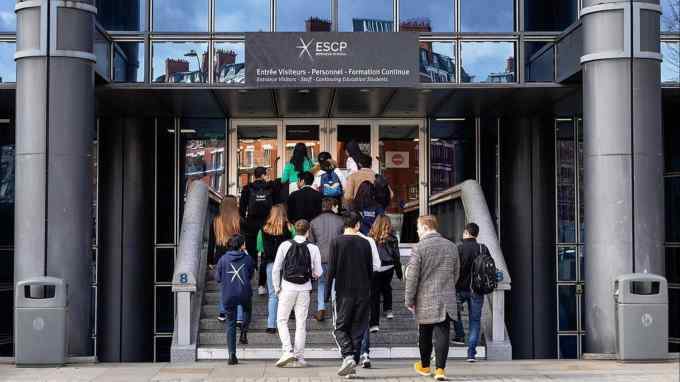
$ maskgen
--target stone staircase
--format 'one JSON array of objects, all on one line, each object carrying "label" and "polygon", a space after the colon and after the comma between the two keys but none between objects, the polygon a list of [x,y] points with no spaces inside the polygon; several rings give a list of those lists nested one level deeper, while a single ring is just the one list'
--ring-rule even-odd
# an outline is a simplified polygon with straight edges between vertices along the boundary
[{"label": "stone staircase", "polygon": [[[375,359],[404,358],[417,358],[419,354],[417,346],[418,332],[413,316],[404,306],[404,283],[396,278],[392,281],[393,293],[393,305],[394,319],[390,320],[383,317],[380,323],[380,332],[371,334],[371,357]],[[203,301],[200,323],[197,353],[197,360],[227,359],[225,324],[217,320],[219,296],[219,285],[208,275]],[[267,325],[267,296],[260,296],[255,293],[253,297],[253,310],[251,326],[248,334],[249,346],[238,345],[238,357],[242,359],[279,359],[281,352],[278,334],[269,334],[265,332]],[[318,322],[310,317],[316,310],[316,285],[311,297],[310,315],[307,319],[307,336],[305,357],[309,359],[335,359],[339,357],[338,350],[331,333],[333,328],[330,309],[327,310],[326,321]],[[466,347],[451,344],[449,358],[466,358]],[[485,346],[478,346],[478,357],[482,358],[486,357]],[[292,320],[289,324],[292,336],[295,324]],[[463,321],[467,332],[467,313],[463,312],[465,317]],[[451,340],[455,336],[451,328]]]}]

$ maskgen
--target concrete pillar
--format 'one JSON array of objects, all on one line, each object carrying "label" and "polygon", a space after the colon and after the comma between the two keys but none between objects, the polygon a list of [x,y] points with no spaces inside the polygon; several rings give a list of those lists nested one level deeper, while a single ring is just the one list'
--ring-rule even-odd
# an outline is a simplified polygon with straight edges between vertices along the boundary
[{"label": "concrete pillar", "polygon": [[583,67],[584,167],[586,290],[586,353],[612,353],[616,351],[613,291],[613,279],[620,274],[645,271],[664,275],[664,209],[660,77],[659,24],[660,9],[658,0],[584,0],[582,12],[584,40]]},{"label": "concrete pillar", "polygon": [[92,0],[79,0],[64,2],[52,0],[35,0],[16,3],[17,31],[16,150],[15,281],[20,281],[28,277],[47,275],[65,279],[69,287],[69,353],[74,356],[91,355],[90,338],[91,291],[90,284],[91,242],[92,224],[91,216],[92,188],[90,164],[92,143],[95,129],[94,106],[93,41],[95,8]]}]

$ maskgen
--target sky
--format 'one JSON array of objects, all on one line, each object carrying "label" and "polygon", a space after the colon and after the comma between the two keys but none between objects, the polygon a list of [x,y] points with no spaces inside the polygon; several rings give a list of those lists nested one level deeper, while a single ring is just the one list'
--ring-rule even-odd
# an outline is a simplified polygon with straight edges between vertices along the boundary
[{"label": "sky", "polygon": [[200,32],[208,31],[209,4],[209,0],[155,0],[153,7],[154,29],[157,31],[169,31]]},{"label": "sky", "polygon": [[207,42],[183,42],[179,43],[171,42],[158,42],[153,44],[153,62],[151,79],[152,81],[161,75],[165,74],[165,58],[183,59],[189,61],[189,71],[198,71],[198,62],[196,57],[185,57],[184,55],[194,49],[198,54],[202,64],[203,57],[202,54],[208,50],[208,46]]},{"label": "sky", "polygon": [[514,29],[514,0],[461,0],[460,8],[461,16],[461,32],[512,32]]},{"label": "sky", "polygon": [[11,32],[15,31],[16,27],[16,16],[14,10],[16,2],[15,0],[0,0],[0,32]]},{"label": "sky", "polygon": [[326,20],[331,20],[331,4],[330,0],[278,0],[278,13],[277,17],[278,31],[305,31],[305,21],[311,17],[317,17]]},{"label": "sky", "polygon": [[501,73],[505,72],[507,57],[514,57],[514,43],[508,42],[497,43],[495,42],[468,42],[461,45],[461,50],[462,68],[470,75],[475,76],[472,82],[481,82],[485,81],[490,73]]},{"label": "sky", "polygon": [[215,0],[215,30],[218,32],[236,32],[269,31],[270,27],[270,0]]},{"label": "sky", "polygon": [[426,18],[430,20],[433,32],[453,32],[454,20],[453,0],[401,0],[400,5],[400,17],[401,21],[418,18]]}]

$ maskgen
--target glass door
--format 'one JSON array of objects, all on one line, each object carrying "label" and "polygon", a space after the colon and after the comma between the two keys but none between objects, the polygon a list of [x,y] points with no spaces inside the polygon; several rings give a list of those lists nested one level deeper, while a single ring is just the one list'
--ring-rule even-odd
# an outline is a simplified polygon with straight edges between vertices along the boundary
[{"label": "glass door", "polygon": [[373,147],[373,141],[377,142],[377,137],[373,140],[374,132],[374,125],[372,121],[368,120],[333,120],[332,127],[329,131],[330,147],[329,151],[337,163],[339,169],[347,176],[349,172],[347,161],[349,157],[347,150],[347,146],[349,142],[354,141],[357,143],[361,152],[373,158],[373,166],[374,170],[378,169],[376,158],[378,153]]},{"label": "glass door", "polygon": [[253,181],[253,173],[256,167],[264,167],[269,170],[268,174],[271,180],[280,175],[283,166],[281,158],[281,148],[283,144],[282,123],[278,121],[231,120],[229,144],[230,142],[229,181],[229,194],[238,195],[244,186]]}]

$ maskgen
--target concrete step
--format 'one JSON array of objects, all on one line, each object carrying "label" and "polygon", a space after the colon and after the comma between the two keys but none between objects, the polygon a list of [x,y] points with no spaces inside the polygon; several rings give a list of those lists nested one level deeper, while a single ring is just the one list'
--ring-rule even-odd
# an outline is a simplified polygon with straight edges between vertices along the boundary
[{"label": "concrete step", "polygon": [[[215,304],[219,303],[221,293],[218,291],[206,291],[204,294],[204,299],[203,303],[207,305]],[[404,305],[404,290],[397,290],[392,292],[392,297],[393,305]],[[252,299],[253,304],[263,303],[266,304],[268,300],[268,295],[260,295],[254,292]],[[310,296],[311,301],[316,304],[318,294],[316,290],[312,290]]]},{"label": "concrete step", "polygon": [[[382,332],[370,334],[371,345],[380,346],[417,346],[418,333],[414,330],[410,331]],[[307,332],[306,343],[311,346],[334,346],[335,341],[330,330],[316,330]],[[269,334],[262,331],[249,331],[248,336],[249,342],[260,347],[265,345],[270,346],[280,346],[280,340],[278,334]],[[222,345],[226,346],[226,333],[223,331],[202,331],[199,335],[199,343],[201,346],[214,345]],[[294,327],[291,325],[291,334],[294,335]]]},{"label": "concrete step", "polygon": [[[391,359],[407,359],[411,360],[419,358],[419,349],[414,346],[393,347],[375,346],[371,346],[371,356],[375,366],[375,361]],[[280,346],[270,347],[265,347],[249,345],[247,346],[238,345],[237,350],[237,357],[241,360],[277,360],[281,355],[281,351]],[[308,360],[339,360],[339,355],[337,347],[333,346],[327,346],[323,347],[315,346],[308,346],[305,350],[305,358]],[[225,346],[199,346],[197,350],[197,356],[198,360],[227,360],[227,352]],[[449,349],[449,359],[458,360],[466,359],[467,355],[467,351],[466,347],[456,346]],[[487,356],[485,347],[479,346],[477,349],[477,359],[483,359]],[[379,363],[376,367],[380,367]]]},{"label": "concrete step", "polygon": [[[398,319],[389,320],[382,318],[380,322],[380,328],[384,331],[401,331],[418,330],[415,321],[411,320],[396,320]],[[225,323],[211,317],[212,318],[203,318],[200,322],[200,331],[221,331],[225,330]],[[319,322],[313,319],[307,320],[307,330],[309,331],[320,330],[331,331],[333,326],[332,319],[329,313],[327,313],[327,319],[323,322]],[[267,327],[267,320],[263,317],[251,321],[250,329],[255,331],[260,330],[265,330]],[[292,320],[289,323],[289,327],[293,328],[296,322]]]},{"label": "concrete step", "polygon": [[[395,277],[392,281],[391,285],[394,292],[395,291],[404,290],[404,281],[399,280]],[[206,292],[210,292],[219,291],[219,285],[216,281],[212,280],[206,282]],[[253,291],[256,291],[258,287],[257,283],[254,281],[252,285]],[[316,286],[313,287],[316,289]]]},{"label": "concrete step", "polygon": [[[402,304],[395,304],[394,307],[395,320],[402,320],[413,321],[414,319],[413,314],[406,309]],[[219,308],[217,304],[213,304],[209,305],[203,305],[202,308],[201,318],[215,318],[219,313]],[[252,316],[255,319],[261,318],[267,316],[268,310],[266,303],[261,303],[259,304],[253,304],[252,311]],[[311,316],[315,312],[314,308],[310,309],[309,316]],[[327,312],[329,319],[330,317],[330,311]]]}]

